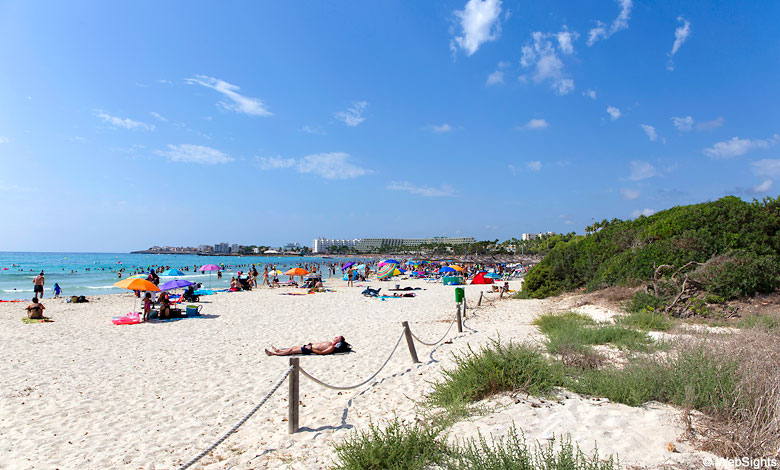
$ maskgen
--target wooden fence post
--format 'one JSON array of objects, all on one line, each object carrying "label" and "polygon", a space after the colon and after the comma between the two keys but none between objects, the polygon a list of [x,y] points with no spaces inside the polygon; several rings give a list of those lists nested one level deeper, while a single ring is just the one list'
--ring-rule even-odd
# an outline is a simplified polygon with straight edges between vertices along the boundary
[{"label": "wooden fence post", "polygon": [[290,365],[294,367],[289,376],[288,407],[288,434],[297,433],[299,426],[299,358],[290,358]]},{"label": "wooden fence post", "polygon": [[483,297],[483,291],[480,291],[480,294],[479,299],[477,305],[477,306],[481,306],[482,301]]},{"label": "wooden fence post", "polygon": [[402,324],[404,328],[404,332],[409,350],[414,364],[420,362],[417,355],[413,340],[409,326],[408,321],[404,321]]},{"label": "wooden fence post", "polygon": [[458,329],[458,332],[461,333],[463,332],[462,326],[461,305],[458,303],[456,307],[456,317]]}]

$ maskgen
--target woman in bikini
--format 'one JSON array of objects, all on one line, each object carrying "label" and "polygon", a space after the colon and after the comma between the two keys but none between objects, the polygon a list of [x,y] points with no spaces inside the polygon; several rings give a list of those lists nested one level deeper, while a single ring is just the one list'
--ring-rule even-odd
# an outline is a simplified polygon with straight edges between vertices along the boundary
[{"label": "woman in bikini", "polygon": [[345,340],[344,336],[336,336],[333,341],[313,343],[309,343],[299,347],[294,347],[278,349],[272,345],[272,351],[265,349],[265,353],[270,356],[305,355],[315,354],[320,355],[324,355],[331,354],[335,352],[346,352],[350,350],[351,346]]}]

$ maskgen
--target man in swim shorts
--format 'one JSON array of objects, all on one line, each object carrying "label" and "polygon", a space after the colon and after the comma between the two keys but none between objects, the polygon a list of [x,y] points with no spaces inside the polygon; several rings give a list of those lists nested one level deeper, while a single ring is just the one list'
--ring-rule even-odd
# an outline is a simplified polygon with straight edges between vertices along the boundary
[{"label": "man in swim shorts", "polygon": [[34,296],[38,297],[42,299],[43,298],[44,284],[45,284],[44,273],[42,270],[39,275],[35,277],[33,281],[34,287]]},{"label": "man in swim shorts", "polygon": [[313,343],[309,343],[299,347],[294,347],[278,349],[272,345],[272,352],[265,348],[265,353],[269,356],[306,355],[314,354],[321,355],[331,354],[335,352],[346,352],[350,350],[351,346],[345,340],[344,336],[338,336],[332,341]]}]

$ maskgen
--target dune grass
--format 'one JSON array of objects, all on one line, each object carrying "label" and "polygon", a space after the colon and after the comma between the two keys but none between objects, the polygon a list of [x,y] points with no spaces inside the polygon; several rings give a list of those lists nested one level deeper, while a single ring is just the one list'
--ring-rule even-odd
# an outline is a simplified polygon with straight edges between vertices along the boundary
[{"label": "dune grass", "polygon": [[553,388],[562,384],[564,370],[562,366],[547,359],[534,345],[510,343],[504,346],[499,340],[495,340],[475,353],[470,347],[467,352],[455,357],[456,365],[454,369],[444,371],[444,379],[434,385],[434,391],[428,397],[427,403],[432,406],[443,408],[451,412],[499,392],[521,389],[529,394],[538,395],[548,395]]},{"label": "dune grass", "polygon": [[653,331],[667,331],[671,329],[674,323],[668,317],[663,314],[645,310],[631,313],[627,316],[621,317],[617,320],[617,324],[628,327],[635,328],[642,330]]},{"label": "dune grass", "polygon": [[737,324],[738,328],[745,329],[758,329],[766,331],[777,331],[780,327],[780,318],[772,316],[764,315],[759,315],[746,316]]},{"label": "dune grass", "polygon": [[555,354],[572,353],[583,353],[589,351],[593,345],[602,345],[609,344],[624,349],[646,352],[650,350],[653,344],[652,339],[645,333],[624,326],[608,323],[599,323],[587,316],[571,312],[560,314],[546,314],[539,317],[534,322],[547,337],[546,346],[549,352]]},{"label": "dune grass", "polygon": [[438,429],[419,425],[405,426],[395,418],[383,430],[372,424],[367,432],[354,433],[348,438],[336,446],[337,461],[333,469],[344,470],[366,470],[377,469],[420,470],[431,468],[445,468],[457,470],[507,470],[511,469],[534,470],[614,470],[620,468],[613,458],[601,461],[596,451],[592,457],[586,455],[568,439],[561,439],[556,447],[555,440],[546,445],[528,446],[523,438],[518,435],[513,426],[507,437],[497,439],[490,443],[481,435],[475,439],[468,439],[458,444],[448,444],[443,433]]}]

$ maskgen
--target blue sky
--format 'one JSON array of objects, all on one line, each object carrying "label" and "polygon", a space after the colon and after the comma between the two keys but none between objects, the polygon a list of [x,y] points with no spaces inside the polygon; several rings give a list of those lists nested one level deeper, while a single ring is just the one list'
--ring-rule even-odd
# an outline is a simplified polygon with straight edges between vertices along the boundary
[{"label": "blue sky", "polygon": [[530,231],[581,232],[595,219],[627,218],[732,194],[748,199],[780,194],[780,43],[778,2],[642,2],[626,0],[540,2],[459,0],[436,2],[3,2],[0,6],[0,180],[0,251],[127,251],[157,244],[190,245],[221,242],[275,245],[295,240],[310,245],[313,238],[466,236],[503,240]]}]

